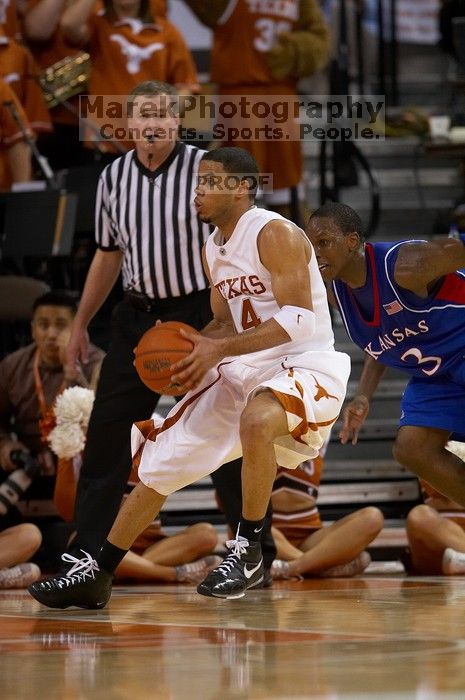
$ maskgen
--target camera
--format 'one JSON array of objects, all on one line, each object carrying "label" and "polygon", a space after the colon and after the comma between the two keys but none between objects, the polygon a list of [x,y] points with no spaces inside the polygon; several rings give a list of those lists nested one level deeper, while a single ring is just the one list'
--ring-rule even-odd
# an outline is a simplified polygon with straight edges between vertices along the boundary
[{"label": "camera", "polygon": [[5,516],[8,512],[24,494],[30,485],[32,481],[40,472],[40,463],[28,453],[20,450],[13,450],[10,455],[10,459],[18,468],[10,473],[7,479],[0,484],[0,517]]}]

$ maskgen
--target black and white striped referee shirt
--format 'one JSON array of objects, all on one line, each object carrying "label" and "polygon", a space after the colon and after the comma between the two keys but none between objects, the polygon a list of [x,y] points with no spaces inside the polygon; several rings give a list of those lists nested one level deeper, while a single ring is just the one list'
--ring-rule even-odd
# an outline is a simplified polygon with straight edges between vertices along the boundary
[{"label": "black and white striped referee shirt", "polygon": [[96,205],[96,244],[102,251],[121,250],[124,254],[122,272],[124,289],[137,291],[155,299],[181,296],[205,289],[210,286],[203,270],[201,252],[203,245],[210,233],[210,227],[199,220],[193,201],[199,163],[205,151],[178,141],[172,152],[163,164],[153,172],[148,169],[138,160],[135,149],[129,152],[106,167],[100,176]]}]

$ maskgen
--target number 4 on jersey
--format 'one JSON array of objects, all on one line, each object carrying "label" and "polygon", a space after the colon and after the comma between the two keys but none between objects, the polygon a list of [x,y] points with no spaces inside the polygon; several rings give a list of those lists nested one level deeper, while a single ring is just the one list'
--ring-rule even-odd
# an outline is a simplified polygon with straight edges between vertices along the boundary
[{"label": "number 4 on jersey", "polygon": [[247,330],[251,328],[256,327],[261,324],[261,320],[256,314],[250,299],[244,299],[242,307],[242,312],[241,323],[243,330]]}]

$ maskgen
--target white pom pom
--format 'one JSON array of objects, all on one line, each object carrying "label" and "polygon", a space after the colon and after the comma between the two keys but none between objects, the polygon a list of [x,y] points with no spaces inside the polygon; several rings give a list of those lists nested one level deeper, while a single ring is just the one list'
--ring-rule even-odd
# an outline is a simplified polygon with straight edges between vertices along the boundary
[{"label": "white pom pom", "polygon": [[53,452],[60,458],[75,458],[85,447],[85,432],[87,428],[95,396],[93,391],[80,387],[70,387],[56,398],[54,409],[56,426],[50,433],[47,439]]},{"label": "white pom pom", "polygon": [[80,426],[85,430],[88,424],[95,396],[93,391],[82,387],[70,387],[57,397],[54,409],[57,425],[64,423],[69,423]]},{"label": "white pom pom", "polygon": [[52,451],[60,458],[72,458],[79,454],[84,449],[85,443],[85,437],[84,433],[79,425],[68,423],[63,423],[56,426],[49,434],[48,439]]}]

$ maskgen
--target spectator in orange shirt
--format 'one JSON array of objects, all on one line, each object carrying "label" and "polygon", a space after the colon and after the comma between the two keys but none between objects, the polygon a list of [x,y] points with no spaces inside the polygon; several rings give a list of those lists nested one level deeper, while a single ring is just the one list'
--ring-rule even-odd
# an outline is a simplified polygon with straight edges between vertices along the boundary
[{"label": "spectator in orange shirt", "polygon": [[148,0],[105,0],[103,13],[92,15],[94,0],[75,0],[64,12],[61,23],[65,35],[69,41],[76,45],[89,45],[93,64],[90,91],[94,94],[126,95],[134,85],[148,79],[166,81],[178,88],[198,89],[196,71],[191,54],[182,36],[170,21],[158,17],[155,24]]},{"label": "spectator in orange shirt", "polygon": [[13,90],[0,78],[0,191],[6,191],[10,189],[12,183],[31,180],[31,153],[28,145],[24,142],[22,133],[11,112],[4,103],[13,103],[24,123],[28,128],[27,118]]},{"label": "spectator in orange shirt", "polygon": [[[80,48],[73,45],[66,41],[60,26],[61,18],[67,6],[71,5],[74,0],[26,0],[27,5],[22,24],[23,35],[40,69],[45,70],[64,58],[76,56],[82,52]],[[88,159],[87,151],[83,149],[79,136],[79,125],[78,118],[79,98],[75,96],[68,99],[72,111],[59,104],[51,108],[50,112],[54,130],[44,142],[41,147],[43,154],[48,157],[51,167],[57,170],[80,164]],[[98,1],[93,4],[95,13],[103,7]]]},{"label": "spectator in orange shirt", "polygon": [[[105,0],[103,13],[93,14],[94,0],[75,0],[65,11],[60,22],[65,36],[74,45],[87,46],[92,59],[92,69],[88,92],[94,95],[127,95],[135,85],[146,80],[158,80],[170,83],[183,93],[198,90],[196,69],[190,52],[182,36],[172,23],[162,18],[154,18],[148,0]],[[102,144],[110,152],[114,149],[108,144]]]},{"label": "spectator in orange shirt", "polygon": [[0,76],[14,91],[23,108],[28,120],[31,130],[37,135],[52,131],[52,126],[50,116],[43,94],[37,79],[39,71],[30,52],[13,38],[6,36],[0,26]]},{"label": "spectator in orange shirt", "polygon": [[[61,19],[66,9],[72,5],[74,0],[22,0],[24,5],[22,26],[24,37],[38,65],[43,71],[65,58],[76,56],[82,53],[82,49],[66,40],[60,25]],[[59,104],[51,108],[51,116],[55,130],[41,146],[42,151],[48,158],[52,167],[57,170],[86,162],[90,159],[86,148],[83,150],[79,135],[79,123],[78,118],[79,98],[75,96],[68,99],[71,110]],[[150,0],[150,6],[154,17],[165,17],[167,10],[166,0]],[[102,0],[95,0],[91,12],[96,14],[103,9]]]},{"label": "spectator in orange shirt", "polygon": [[[211,80],[217,84],[219,95],[251,96],[258,95],[262,103],[267,97],[271,107],[276,99],[292,101],[296,96],[297,83],[300,78],[306,77],[323,68],[329,56],[329,31],[322,14],[318,0],[292,0],[252,2],[244,0],[184,0],[203,23],[212,29],[214,38],[211,59]],[[300,210],[304,209],[305,194],[303,190],[303,154],[298,125],[290,118],[285,125],[280,125],[285,133],[281,139],[262,138],[244,141],[227,139],[227,145],[239,146],[248,150],[257,160],[260,172],[273,174],[273,192],[266,195],[266,204],[289,219],[295,212],[294,193],[300,201]],[[273,126],[273,122],[249,116],[233,124],[239,128],[263,129],[264,125]]]}]

